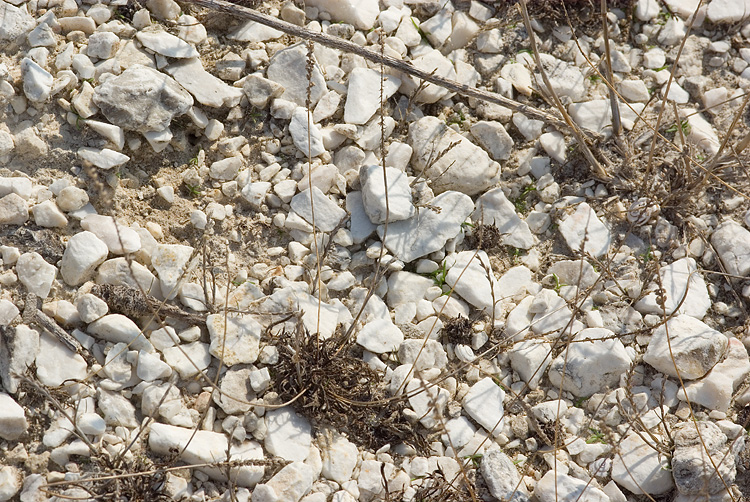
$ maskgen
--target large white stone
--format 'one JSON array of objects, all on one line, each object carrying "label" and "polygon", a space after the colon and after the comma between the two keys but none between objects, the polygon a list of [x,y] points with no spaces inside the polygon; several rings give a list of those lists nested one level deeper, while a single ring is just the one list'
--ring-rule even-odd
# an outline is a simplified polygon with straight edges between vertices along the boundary
[{"label": "large white stone", "polygon": [[297,413],[289,407],[266,411],[265,417],[267,430],[265,441],[265,447],[272,454],[292,462],[305,460],[308,456],[312,439],[311,426],[307,419]]},{"label": "large white stone", "polygon": [[455,255],[455,260],[448,270],[444,280],[458,295],[478,309],[492,312],[493,305],[503,300],[502,295],[498,287],[497,281],[494,276],[490,262],[486,252],[481,251],[461,251]]},{"label": "large white stone", "polygon": [[39,339],[39,351],[35,359],[37,376],[42,384],[51,387],[57,387],[63,385],[69,385],[86,378],[87,374],[87,364],[81,356],[73,352],[59,340],[44,332]]},{"label": "large white stone", "polygon": [[35,27],[35,21],[25,8],[20,8],[7,2],[3,2],[0,6],[0,40],[8,42],[14,41],[31,30]]},{"label": "large white stone", "polygon": [[171,347],[169,347],[163,350],[164,357],[167,364],[180,374],[181,378],[188,378],[193,377],[207,368],[210,364],[212,359],[209,350],[209,345],[198,341]]},{"label": "large white stone", "polygon": [[536,484],[533,494],[536,499],[540,502],[578,501],[593,502],[610,502],[610,498],[600,489],[593,486],[585,481],[573,477],[563,472],[557,471],[550,469]]},{"label": "large white stone", "polygon": [[448,400],[449,394],[447,390],[427,381],[416,378],[410,380],[405,389],[409,404],[419,418],[422,425],[429,429],[441,426],[444,422],[444,410]]},{"label": "large white stone", "polygon": [[378,0],[309,0],[306,5],[316,7],[330,14],[335,21],[342,21],[353,25],[357,28],[363,30],[368,30],[372,28],[380,11],[379,7]]},{"label": "large white stone", "polygon": [[57,267],[46,262],[39,253],[33,252],[28,252],[21,255],[18,259],[15,266],[16,275],[28,292],[33,293],[41,298],[46,298],[49,294],[57,273]]},{"label": "large white stone", "polygon": [[[416,102],[426,103],[431,104],[454,95],[451,91],[431,83],[427,83],[419,88],[421,81],[411,76],[406,76],[402,81],[400,89],[401,93],[408,96],[413,95]],[[434,49],[411,60],[411,63],[415,68],[428,73],[451,80],[456,80],[457,76],[453,63],[443,55],[439,50]]]},{"label": "large white stone", "polygon": [[312,225],[314,213],[314,224],[320,230],[326,232],[332,231],[347,213],[318,188],[314,186],[299,193],[292,198],[290,205],[294,211]]},{"label": "large white stone", "polygon": [[552,345],[548,342],[533,339],[529,340],[524,340],[514,344],[510,351],[510,362],[511,366],[528,385],[531,390],[539,388],[539,384],[545,373],[552,359]]},{"label": "large white stone", "polygon": [[[301,462],[293,462],[287,465],[271,478],[268,482],[257,486],[253,492],[252,497],[253,502],[269,502],[273,501],[284,502],[297,502],[306,494],[310,491],[317,476],[315,469],[311,465]],[[305,497],[305,501],[308,502],[309,497]]]},{"label": "large white stone", "polygon": [[427,116],[411,124],[409,128],[409,143],[414,151],[412,168],[416,174],[424,171],[424,176],[431,181],[431,188],[437,193],[454,190],[473,195],[483,191],[492,186],[499,180],[500,164],[491,160],[485,151],[452,129],[448,128],[444,122],[433,116]]},{"label": "large white stone", "polygon": [[490,377],[486,377],[474,384],[464,398],[463,403],[463,407],[466,412],[472,418],[494,436],[499,436],[502,432],[504,421],[504,410],[503,401],[505,397],[505,391]]},{"label": "large white stone", "polygon": [[651,440],[649,435],[631,432],[622,441],[616,451],[612,464],[611,476],[616,483],[635,494],[647,493],[651,495],[660,495],[673,489],[674,483],[668,464],[668,457],[659,454],[653,445],[646,444],[646,439]]},{"label": "large white stone", "polygon": [[0,394],[0,437],[10,441],[14,441],[18,439],[26,432],[28,425],[23,408],[9,395],[4,392]]},{"label": "large white stone", "polygon": [[[187,464],[208,464],[230,460],[238,461],[247,460],[258,460],[264,457],[262,447],[254,441],[245,441],[239,445],[229,444],[225,434],[179,427],[158,423],[151,423],[149,438],[149,448],[154,452],[161,455],[172,455],[175,450],[181,452],[180,459]],[[230,468],[230,478],[240,486],[252,488],[262,479],[265,470],[263,466],[246,465]],[[214,479],[226,481],[226,467],[201,467],[197,468]]]},{"label": "large white stone", "polygon": [[632,362],[622,343],[615,338],[615,334],[609,330],[602,328],[590,328],[579,331],[567,349],[550,364],[548,374],[551,383],[557,388],[569,391],[580,397],[586,397],[598,392],[602,392],[618,384],[621,375],[627,372]]},{"label": "large white stone", "polygon": [[107,170],[124,165],[126,163],[130,160],[130,157],[126,155],[107,148],[100,149],[89,147],[82,147],[78,149],[77,154],[82,160],[101,169]]},{"label": "large white stone", "polygon": [[399,221],[412,217],[416,211],[412,202],[411,188],[405,173],[395,168],[385,167],[385,175],[382,166],[376,165],[371,165],[360,168],[360,179],[362,186],[362,193],[364,208],[372,224],[383,224],[386,220],[386,214],[389,221]]},{"label": "large white stone", "polygon": [[129,318],[120,314],[108,314],[89,324],[86,331],[90,334],[95,336],[103,340],[114,343],[125,343],[135,350],[140,350],[153,351],[153,347],[141,332],[140,328]]},{"label": "large white stone", "polygon": [[151,261],[153,267],[157,273],[160,280],[161,291],[163,296],[169,299],[174,298],[179,293],[180,285],[183,281],[186,268],[194,250],[192,247],[178,244],[159,244],[152,253]]},{"label": "large white stone", "polygon": [[324,153],[326,150],[323,144],[323,137],[319,126],[313,123],[312,114],[307,112],[306,108],[299,106],[293,111],[289,128],[289,132],[295,145],[305,156],[316,157]]},{"label": "large white stone", "polygon": [[67,226],[67,219],[54,202],[50,200],[46,200],[32,207],[32,213],[36,224],[43,227],[50,227],[59,228]]},{"label": "large white stone", "polygon": [[390,251],[398,258],[407,263],[433,252],[440,250],[448,240],[457,236],[463,223],[472,211],[474,206],[470,198],[462,193],[451,191],[440,194],[430,202],[431,208],[422,208],[410,219],[390,223],[384,239],[385,228],[382,224],[377,230],[386,247]]},{"label": "large white stone", "polygon": [[322,465],[322,469],[321,473],[323,477],[340,483],[344,483],[351,479],[353,471],[357,464],[358,458],[358,450],[356,446],[342,435],[336,433],[323,436],[319,443],[321,449]]},{"label": "large white stone", "polygon": [[[344,122],[361,125],[367,123],[381,106],[381,98],[384,103],[396,92],[401,84],[401,80],[392,76],[381,77],[380,72],[367,68],[355,68],[350,72],[348,84],[347,98],[344,109]],[[381,78],[383,78],[382,85],[382,97],[381,94]]]},{"label": "large white stone", "polygon": [[246,364],[255,362],[258,357],[262,326],[250,316],[241,316],[234,314],[215,314],[207,316],[206,323],[211,340],[210,349],[211,354],[223,361],[224,365],[231,366],[238,364]]},{"label": "large white stone", "polygon": [[472,219],[476,224],[495,225],[502,235],[501,240],[502,244],[522,249],[529,249],[535,244],[536,240],[530,230],[528,224],[519,217],[515,210],[515,206],[508,200],[501,188],[496,188],[488,191],[477,199],[476,208],[472,214]]},{"label": "large white stone", "polygon": [[[308,91],[307,64],[308,50],[304,44],[300,43],[281,50],[275,53],[269,63],[266,73],[267,78],[279,84],[284,88],[283,99],[295,103],[299,106],[306,106]],[[310,108],[314,107],[327,90],[325,79],[315,59],[311,54],[313,64],[310,93]]]},{"label": "large white stone", "polygon": [[403,341],[404,336],[400,329],[389,320],[381,319],[374,319],[366,324],[357,335],[357,343],[371,352],[376,353],[384,353],[396,350]]},{"label": "large white stone", "polygon": [[25,56],[21,62],[21,68],[23,75],[23,87],[24,93],[29,100],[35,102],[42,102],[47,100],[50,96],[53,80],[53,76],[33,60]]},{"label": "large white stone", "polygon": [[247,21],[227,36],[227,38],[241,42],[251,42],[253,43],[264,42],[277,39],[283,36],[283,32],[256,22],[254,21]]},{"label": "large white stone", "polygon": [[717,227],[711,236],[711,242],[720,258],[728,273],[736,276],[745,277],[750,273],[750,232],[734,220],[727,220]]},{"label": "large white stone", "polygon": [[510,157],[514,142],[500,122],[480,121],[472,125],[470,130],[472,135],[476,138],[480,145],[490,154],[491,158],[497,161],[506,160]]},{"label": "large white stone", "polygon": [[487,485],[490,492],[496,499],[514,502],[526,502],[529,498],[529,494],[513,461],[504,453],[498,449],[492,449],[484,454],[481,460],[480,471]]},{"label": "large white stone", "polygon": [[698,319],[702,319],[710,308],[711,302],[705,282],[693,258],[685,257],[659,269],[660,283],[649,286],[660,289],[664,291],[664,308],[659,304],[656,293],[650,293],[636,303],[635,308],[643,314],[663,314],[670,315],[677,309],[677,313],[689,315]]},{"label": "large white stone", "polygon": [[109,251],[115,254],[120,254],[133,253],[137,251],[141,248],[141,239],[136,231],[116,221],[113,217],[95,214],[92,214],[85,217],[81,222],[81,227],[93,234],[106,244]]},{"label": "large white stone", "polygon": [[139,31],[135,36],[143,46],[152,51],[163,56],[174,58],[197,58],[199,54],[196,49],[188,43],[173,35],[164,31]]},{"label": "large white stone", "polygon": [[701,378],[716,365],[724,354],[728,341],[726,336],[693,317],[682,314],[670,319],[654,331],[643,359],[647,363],[659,371],[673,377],[677,377],[678,373],[683,380],[690,380]]},{"label": "large white stone", "polygon": [[204,68],[199,58],[195,57],[172,64],[165,68],[166,72],[172,76],[179,84],[192,94],[198,102],[204,105],[214,107],[230,107],[235,106],[239,103],[243,93],[241,88],[230,86],[220,79],[207,72]]},{"label": "large white stone", "polygon": [[707,13],[707,17],[712,23],[721,24],[725,24],[738,23],[750,17],[750,0],[713,0],[708,4]]},{"label": "large white stone", "polygon": [[593,209],[587,203],[583,202],[579,204],[574,212],[563,219],[559,226],[559,230],[568,245],[572,251],[578,252],[582,249],[584,253],[590,254],[595,257],[599,257],[605,255],[608,251],[611,240],[611,235],[609,230],[606,226],[597,216]]}]

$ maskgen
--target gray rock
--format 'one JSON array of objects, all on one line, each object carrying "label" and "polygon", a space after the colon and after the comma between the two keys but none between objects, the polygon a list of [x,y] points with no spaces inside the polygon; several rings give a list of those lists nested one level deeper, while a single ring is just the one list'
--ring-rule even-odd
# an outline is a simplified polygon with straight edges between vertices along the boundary
[{"label": "gray rock", "polygon": [[500,231],[502,244],[522,249],[529,249],[537,242],[532,234],[527,223],[521,219],[515,211],[515,207],[507,198],[501,188],[495,188],[485,193],[477,199],[476,208],[472,214],[472,219],[476,224],[493,225]]},{"label": "gray rock", "polygon": [[514,142],[501,123],[497,122],[480,121],[471,126],[471,133],[476,138],[479,143],[490,155],[495,161],[507,160],[510,156]]},{"label": "gray rock", "polygon": [[300,216],[312,224],[313,218],[313,209],[314,207],[315,224],[321,231],[328,232],[332,231],[347,213],[332,200],[325,195],[319,188],[314,186],[310,189],[307,189],[299,193],[292,198],[290,205],[293,210]]},{"label": "gray rock", "polygon": [[26,201],[21,197],[13,192],[0,198],[0,226],[5,225],[21,225],[27,221],[29,216],[29,210]]},{"label": "gray rock", "polygon": [[672,458],[672,472],[675,484],[679,492],[684,495],[690,495],[700,493],[717,494],[722,492],[734,483],[736,474],[735,457],[726,444],[727,437],[715,423],[706,421],[696,422],[691,421],[676,425],[673,434],[675,446]]},{"label": "gray rock", "polygon": [[136,38],[148,49],[158,54],[173,58],[197,58],[199,55],[198,51],[188,43],[169,33],[162,31],[157,32],[149,31],[141,31],[136,34]]},{"label": "gray rock", "polygon": [[499,180],[500,165],[490,159],[485,151],[458,133],[451,129],[442,121],[435,117],[427,116],[411,124],[409,128],[409,143],[415,152],[412,159],[414,172],[423,172],[426,178],[432,181],[432,189],[437,193],[453,190],[472,195],[479,193],[494,185]]},{"label": "gray rock", "polygon": [[247,367],[242,367],[238,368],[230,368],[224,375],[220,383],[221,393],[215,392],[213,398],[223,411],[229,415],[247,413],[251,408],[249,402],[255,399],[255,394],[250,385],[250,376],[251,368]]},{"label": "gray rock", "polygon": [[[673,489],[674,483],[668,467],[667,457],[659,454],[652,442],[650,435],[631,432],[620,442],[619,453],[614,456],[611,474],[613,481],[635,494],[643,494],[660,495]],[[652,444],[646,443],[647,439]]]},{"label": "gray rock", "polygon": [[496,499],[517,502],[528,501],[529,495],[518,471],[511,459],[504,453],[498,449],[492,449],[483,455],[480,466],[480,471],[487,485],[490,492]]},{"label": "gray rock", "polygon": [[244,80],[243,91],[251,104],[257,108],[264,109],[268,106],[270,100],[281,96],[285,90],[280,84],[256,74],[250,74]]},{"label": "gray rock", "polygon": [[193,98],[176,82],[170,77],[150,68],[135,64],[116,77],[111,78],[96,88],[93,100],[107,119],[112,123],[126,130],[133,130],[143,133],[154,131],[162,131],[168,128],[172,119],[187,112],[193,104]]},{"label": "gray rock", "polygon": [[385,226],[378,226],[378,234],[389,251],[406,263],[441,249],[449,239],[456,237],[460,231],[461,226],[473,209],[473,203],[467,195],[454,191],[450,191],[437,196],[430,202],[431,208],[422,208],[411,218],[389,224],[387,234],[384,239]]},{"label": "gray rock", "polygon": [[5,342],[0,345],[0,376],[3,388],[12,393],[16,392],[21,382],[19,375],[24,375],[29,367],[33,364],[39,351],[40,341],[38,332],[23,324],[17,326],[12,330],[7,330]]},{"label": "gray rock", "polygon": [[690,380],[703,377],[723,356],[728,343],[727,337],[691,316],[682,314],[672,318],[665,324],[660,326],[654,331],[643,360],[654,368],[672,377],[677,377],[678,371],[682,379]]},{"label": "gray rock", "polygon": [[347,193],[346,200],[346,208],[350,215],[349,227],[352,235],[353,242],[356,244],[363,242],[376,230],[377,226],[372,223],[365,211],[363,201],[362,192],[355,191]]},{"label": "gray rock", "polygon": [[193,95],[198,102],[204,105],[214,107],[233,107],[239,103],[243,93],[242,89],[230,86],[218,78],[212,75],[205,70],[198,57],[183,60],[168,66],[164,69],[183,87]]},{"label": "gray rock", "polygon": [[47,100],[50,95],[53,82],[53,76],[30,58],[26,57],[21,62],[21,70],[23,74],[23,87],[24,93],[29,100],[35,102],[42,102]]},{"label": "gray rock", "polygon": [[[272,57],[266,70],[267,78],[279,84],[284,88],[283,99],[294,102],[300,106],[306,106],[308,87],[308,82],[306,66],[308,52],[304,44],[297,44],[279,51]],[[327,89],[324,77],[316,61],[313,67],[311,80],[312,84],[310,92],[311,109],[325,93]]]},{"label": "gray rock", "polygon": [[19,8],[6,2],[0,3],[0,40],[12,42],[32,30],[35,26],[34,18],[24,9]]}]

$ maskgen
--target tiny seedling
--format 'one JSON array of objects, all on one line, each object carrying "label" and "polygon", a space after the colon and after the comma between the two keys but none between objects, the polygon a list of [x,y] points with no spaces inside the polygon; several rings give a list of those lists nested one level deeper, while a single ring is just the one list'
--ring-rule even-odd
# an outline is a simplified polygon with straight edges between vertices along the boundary
[{"label": "tiny seedling", "polygon": [[199,197],[201,194],[200,186],[188,184],[186,183],[185,185],[187,189],[190,196],[195,197]]},{"label": "tiny seedling", "polygon": [[668,128],[667,128],[666,132],[671,133],[675,133],[678,131],[678,127],[682,129],[683,134],[689,134],[691,130],[691,127],[687,119],[683,119],[678,126],[677,122],[673,124]]},{"label": "tiny seedling", "polygon": [[528,195],[532,192],[536,191],[536,187],[532,184],[530,184],[525,186],[522,190],[520,194],[513,202],[517,213],[525,213],[527,209],[527,204],[526,200]]},{"label": "tiny seedling", "polygon": [[587,444],[593,444],[597,443],[606,444],[605,434],[598,429],[590,428],[589,427],[590,435],[586,441]]},{"label": "tiny seedling", "polygon": [[433,279],[433,280],[437,286],[441,287],[445,284],[445,280],[447,275],[447,271],[448,271],[446,262],[444,261],[438,269],[428,275]]},{"label": "tiny seedling", "polygon": [[556,274],[552,273],[553,284],[553,288],[555,292],[559,294],[561,287],[565,284],[562,284],[559,278]]},{"label": "tiny seedling", "polygon": [[479,468],[480,459],[483,457],[483,454],[473,454],[471,455],[467,455],[463,457],[463,459],[467,459],[471,461],[474,468]]}]

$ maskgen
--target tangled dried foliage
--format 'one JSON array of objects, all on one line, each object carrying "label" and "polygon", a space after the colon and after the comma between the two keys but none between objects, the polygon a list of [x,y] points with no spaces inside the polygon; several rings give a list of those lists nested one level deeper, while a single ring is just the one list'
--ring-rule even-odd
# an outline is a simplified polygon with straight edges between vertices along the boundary
[{"label": "tangled dried foliage", "polygon": [[452,480],[446,478],[442,470],[438,469],[423,478],[420,486],[415,493],[412,500],[419,502],[466,502],[475,501],[471,494],[477,490],[471,488],[467,483],[468,480],[473,486],[475,471],[470,471],[470,480],[463,476]]},{"label": "tangled dried foliage", "polygon": [[275,386],[280,398],[285,402],[294,400],[293,404],[297,411],[312,421],[322,425],[328,425],[347,432],[351,440],[362,446],[376,450],[387,444],[410,443],[420,451],[427,451],[425,440],[415,431],[415,426],[407,422],[402,412],[406,404],[401,400],[389,399],[385,383],[380,374],[363,361],[361,357],[354,354],[352,345],[335,336],[326,340],[321,340],[299,327],[295,332],[284,331],[278,339],[279,361],[275,368]]},{"label": "tangled dried foliage", "polygon": [[487,251],[497,248],[499,246],[502,235],[497,227],[494,225],[478,224],[466,238],[466,243],[468,247]]},{"label": "tangled dried foliage", "polygon": [[472,327],[472,323],[468,318],[464,317],[459,314],[457,317],[447,320],[444,324],[442,332],[442,335],[446,342],[457,344],[471,344],[473,331]]}]

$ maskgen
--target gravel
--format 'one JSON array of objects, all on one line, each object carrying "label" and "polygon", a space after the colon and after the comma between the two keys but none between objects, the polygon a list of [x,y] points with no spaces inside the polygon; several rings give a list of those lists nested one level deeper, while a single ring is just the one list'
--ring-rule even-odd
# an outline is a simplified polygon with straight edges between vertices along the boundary
[{"label": "gravel", "polygon": [[[0,500],[48,500],[48,495],[145,500],[296,502],[400,500],[624,501],[636,496],[720,500],[750,497],[750,457],[745,449],[750,368],[747,304],[750,298],[750,210],[743,148],[744,120],[730,130],[750,81],[750,1],[709,0],[689,27],[697,2],[636,0],[607,14],[611,64],[620,113],[612,112],[600,22],[571,6],[575,31],[530,1],[540,68],[517,8],[475,1],[307,0],[304,10],[291,2],[260,2],[260,12],[340,41],[336,47],[304,41],[258,21],[235,21],[194,5],[158,0],[138,4],[0,1],[0,489]],[[586,138],[609,179],[598,179],[569,129],[540,112],[566,113]],[[362,50],[405,64],[401,69],[363,57]],[[108,482],[96,480],[122,471],[135,475]],[[450,89],[433,78],[457,82]]]}]

